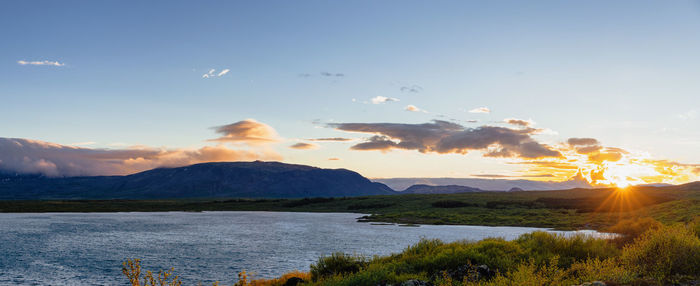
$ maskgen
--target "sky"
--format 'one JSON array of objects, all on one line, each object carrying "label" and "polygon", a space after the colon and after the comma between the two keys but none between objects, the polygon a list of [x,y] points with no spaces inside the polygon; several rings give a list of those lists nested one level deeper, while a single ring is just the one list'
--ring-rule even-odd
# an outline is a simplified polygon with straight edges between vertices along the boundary
[{"label": "sky", "polygon": [[700,1],[1,1],[0,12],[0,169],[57,176],[135,173],[150,168],[212,161],[273,160],[331,168],[347,168],[372,178],[405,177],[479,177],[554,180],[585,179],[595,184],[680,183],[699,180],[700,168]]}]

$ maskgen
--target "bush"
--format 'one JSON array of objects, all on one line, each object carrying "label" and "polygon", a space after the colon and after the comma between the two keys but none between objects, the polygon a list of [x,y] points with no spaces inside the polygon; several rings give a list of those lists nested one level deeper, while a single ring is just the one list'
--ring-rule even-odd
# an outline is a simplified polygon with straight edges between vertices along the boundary
[{"label": "bush", "polygon": [[621,246],[625,245],[632,242],[644,233],[650,230],[654,230],[664,227],[661,223],[654,219],[650,217],[646,217],[644,218],[628,219],[622,220],[614,226],[610,227],[607,231],[612,232],[619,234],[619,236],[614,239],[615,243]]},{"label": "bush", "polygon": [[568,285],[579,284],[586,282],[599,281],[611,282],[617,284],[628,284],[636,280],[636,274],[622,265],[618,260],[614,258],[602,260],[596,259],[589,259],[585,261],[573,263],[566,273]]},{"label": "bush", "polygon": [[521,235],[516,241],[521,246],[524,251],[526,256],[534,260],[537,265],[541,265],[555,257],[559,257],[559,267],[568,267],[577,261],[582,261],[591,258],[606,259],[617,255],[620,251],[606,239],[592,237],[587,235],[581,234],[567,236],[539,231]]},{"label": "bush", "polygon": [[532,286],[559,285],[564,285],[562,280],[565,273],[557,267],[556,258],[552,258],[547,264],[538,267],[535,262],[531,260],[520,264],[504,275],[498,274],[490,281],[465,282],[463,285],[505,286],[523,285]]},{"label": "bush", "polygon": [[352,204],[347,207],[348,210],[353,210],[372,209],[385,208],[395,205],[392,203],[366,203],[364,204]]},{"label": "bush", "polygon": [[478,204],[462,202],[463,201],[449,200],[442,200],[434,202],[431,205],[436,208],[452,208],[471,207],[475,207],[479,206]]},{"label": "bush", "polygon": [[333,197],[325,198],[321,197],[318,197],[314,198],[305,198],[298,200],[292,200],[288,202],[283,204],[284,207],[296,207],[305,206],[311,204],[324,203],[331,202],[335,200]]},{"label": "bush", "polygon": [[629,267],[636,270],[643,275],[661,281],[667,280],[676,275],[692,275],[696,276],[700,275],[700,240],[689,227],[681,225],[675,225],[677,226],[667,227],[651,230],[638,237],[634,242],[624,248],[621,257],[623,262]]},{"label": "bush", "polygon": [[312,281],[316,281],[321,278],[350,274],[358,272],[365,267],[368,263],[364,257],[348,255],[341,253],[335,253],[329,256],[319,258],[316,264],[312,264],[310,268],[311,277]]}]

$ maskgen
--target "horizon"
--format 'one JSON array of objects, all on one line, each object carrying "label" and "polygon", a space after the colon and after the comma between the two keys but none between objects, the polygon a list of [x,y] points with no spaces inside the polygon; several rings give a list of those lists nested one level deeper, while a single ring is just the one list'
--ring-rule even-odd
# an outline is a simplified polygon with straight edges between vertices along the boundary
[{"label": "horizon", "polygon": [[549,181],[584,180],[595,186],[624,186],[657,183],[681,184],[700,180],[700,134],[698,93],[700,39],[694,35],[700,26],[700,3],[691,1],[669,3],[628,1],[563,4],[555,1],[493,3],[453,2],[426,5],[421,2],[295,3],[274,0],[275,6],[256,3],[201,3],[163,2],[46,3],[37,11],[29,1],[0,3],[0,35],[13,44],[0,47],[0,87],[3,91],[0,121],[10,123],[0,126],[0,169],[20,173],[38,173],[48,176],[122,175],[163,167],[174,167],[207,162],[268,160],[330,168],[346,168],[369,178],[468,178]]}]

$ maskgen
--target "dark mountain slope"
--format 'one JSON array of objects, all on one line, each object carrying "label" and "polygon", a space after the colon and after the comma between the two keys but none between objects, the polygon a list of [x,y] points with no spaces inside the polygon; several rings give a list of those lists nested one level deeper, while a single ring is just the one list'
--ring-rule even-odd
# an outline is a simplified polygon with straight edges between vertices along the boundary
[{"label": "dark mountain slope", "polygon": [[39,176],[11,175],[0,176],[0,199],[139,199],[184,198],[248,197],[265,198],[334,197],[396,194],[393,190],[382,184],[372,182],[355,172],[343,169],[324,169],[301,165],[257,161],[249,162],[206,163],[176,168],[160,168],[126,176],[75,177],[63,178],[48,178]]},{"label": "dark mountain slope", "polygon": [[474,188],[466,186],[452,185],[438,186],[434,186],[421,184],[417,184],[412,186],[400,193],[403,194],[448,194],[468,192],[478,192],[483,190],[478,188]]}]

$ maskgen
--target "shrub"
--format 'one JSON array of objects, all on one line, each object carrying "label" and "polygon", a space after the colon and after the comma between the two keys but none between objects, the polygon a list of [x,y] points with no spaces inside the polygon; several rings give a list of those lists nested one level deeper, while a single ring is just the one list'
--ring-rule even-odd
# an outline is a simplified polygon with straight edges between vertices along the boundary
[{"label": "shrub", "polygon": [[141,270],[140,259],[129,259],[123,263],[122,272],[129,280],[130,284],[133,286],[180,286],[182,283],[177,276],[172,277],[173,271],[172,267],[169,271],[159,271],[158,275],[154,277],[152,271],[147,271],[143,277],[141,275]]},{"label": "shrub", "polygon": [[316,264],[312,264],[310,268],[311,277],[312,281],[316,281],[321,278],[334,276],[337,275],[344,275],[358,272],[365,267],[368,263],[364,257],[348,255],[341,253],[335,253],[331,255],[319,258]]},{"label": "shrub", "polygon": [[675,225],[677,226],[665,227],[648,231],[639,237],[631,244],[624,248],[621,257],[623,262],[628,266],[645,276],[661,281],[667,280],[676,275],[700,275],[700,240],[690,228],[682,225]]},{"label": "shrub", "polygon": [[442,200],[434,202],[431,205],[436,208],[453,208],[470,207],[474,207],[479,206],[478,204],[462,202],[463,201],[451,200]]},{"label": "shrub", "polygon": [[516,241],[521,246],[524,251],[526,256],[533,259],[537,265],[541,265],[546,262],[555,257],[559,257],[559,267],[568,267],[576,261],[582,261],[589,258],[595,258],[604,259],[612,257],[618,254],[619,250],[606,239],[598,238],[582,234],[567,236],[539,231],[521,235]]},{"label": "shrub", "polygon": [[504,286],[512,286],[517,285],[530,286],[563,285],[564,272],[558,268],[556,258],[552,258],[549,262],[539,267],[536,264],[533,260],[520,264],[510,271],[503,275],[499,273],[491,281],[464,282],[464,285]]},{"label": "shrub", "polygon": [[306,282],[310,281],[310,273],[297,271],[290,272],[283,274],[280,278],[266,279],[260,279],[248,280],[248,274],[244,271],[238,274],[239,280],[234,286],[285,286],[288,280],[294,278],[298,278]]},{"label": "shrub", "polygon": [[357,203],[359,204],[352,204],[347,207],[348,210],[352,210],[371,209],[385,208],[395,205],[392,203],[371,203],[361,204]]},{"label": "shrub", "polygon": [[663,226],[661,223],[650,217],[646,217],[642,218],[630,219],[621,220],[615,225],[607,229],[609,232],[613,232],[620,235],[614,239],[615,243],[621,246],[625,245],[633,241],[638,237],[647,231],[661,228]]},{"label": "shrub", "polygon": [[636,274],[622,265],[617,259],[613,258],[603,260],[595,259],[588,259],[585,261],[575,263],[566,271],[567,283],[569,285],[593,281],[601,281],[610,282],[618,284],[628,284],[636,279]]},{"label": "shrub", "polygon": [[368,267],[357,273],[345,275],[336,275],[315,284],[318,285],[350,286],[382,285],[397,284],[412,279],[428,280],[425,275],[415,274],[402,274],[396,273],[387,268],[386,265],[378,264],[370,264]]},{"label": "shrub", "polygon": [[305,198],[298,200],[292,200],[288,202],[283,204],[284,207],[296,207],[305,206],[311,204],[324,203],[331,202],[335,200],[333,197],[325,198],[321,197],[318,197],[314,198]]}]

